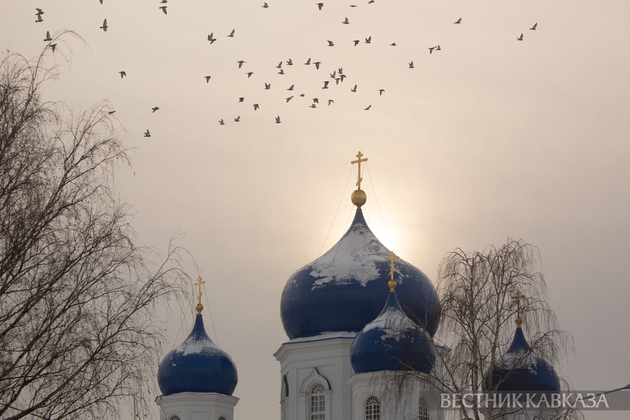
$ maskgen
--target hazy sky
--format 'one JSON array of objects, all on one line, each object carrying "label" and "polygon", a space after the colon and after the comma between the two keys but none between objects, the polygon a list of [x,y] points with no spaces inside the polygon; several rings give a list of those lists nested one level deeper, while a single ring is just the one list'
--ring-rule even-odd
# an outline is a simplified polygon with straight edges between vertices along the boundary
[{"label": "hazy sky", "polygon": [[[279,418],[280,374],[273,354],[287,338],[280,323],[279,302],[284,283],[292,273],[331,247],[347,228],[354,208],[349,201],[355,177],[350,164],[359,150],[369,159],[363,182],[369,199],[364,209],[370,227],[387,247],[434,279],[441,258],[456,247],[471,251],[519,237],[541,249],[550,302],[563,328],[575,338],[575,353],[558,369],[578,389],[613,389],[630,383],[628,315],[630,238],[630,53],[630,2],[624,0],[486,1],[364,0],[325,1],[321,12],[314,1],[269,0],[267,9],[260,0],[168,1],[166,16],[155,0],[65,0],[0,0],[0,47],[33,58],[44,48],[46,31],[73,30],[87,43],[66,35],[50,58],[66,72],[46,87],[46,97],[80,109],[107,98],[125,130],[125,143],[133,149],[133,169],[121,168],[118,178],[121,196],[133,205],[138,241],[164,252],[172,235],[195,257],[200,273],[188,261],[190,276],[205,278],[204,313],[209,334],[235,361],[238,371],[236,419]],[[164,354],[184,340],[193,323],[193,302],[189,308],[172,307]],[[630,419],[630,412],[589,414],[587,418]],[[347,78],[338,84],[330,75],[341,67]],[[43,22],[36,23],[35,6],[44,9]],[[108,32],[99,29],[107,18]]]}]

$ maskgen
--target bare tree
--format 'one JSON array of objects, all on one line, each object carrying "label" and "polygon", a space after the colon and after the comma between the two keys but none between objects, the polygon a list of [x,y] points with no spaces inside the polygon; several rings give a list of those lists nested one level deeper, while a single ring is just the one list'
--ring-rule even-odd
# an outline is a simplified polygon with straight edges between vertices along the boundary
[{"label": "bare tree", "polygon": [[131,403],[140,411],[146,407],[145,398],[149,398],[160,353],[160,332],[154,316],[156,305],[165,303],[167,298],[182,291],[184,276],[179,264],[181,248],[170,246],[166,259],[160,262],[150,250],[135,245],[129,223],[129,206],[119,200],[113,188],[113,174],[119,164],[129,164],[128,151],[122,143],[122,130],[113,118],[107,103],[101,102],[84,111],[74,112],[59,103],[43,102],[41,94],[43,84],[57,75],[56,69],[45,65],[49,47],[36,60],[30,61],[16,54],[5,54],[0,65],[0,418],[17,419],[27,416],[49,419],[115,417],[121,404]]},{"label": "bare tree", "polygon": [[[499,248],[490,245],[482,251],[467,252],[457,249],[447,254],[439,266],[437,286],[441,309],[440,327],[434,338],[434,343],[439,346],[435,366],[430,375],[421,375],[411,370],[405,360],[400,360],[402,369],[387,387],[394,399],[404,393],[410,380],[423,380],[442,392],[456,394],[496,389],[497,384],[491,384],[491,389],[487,389],[486,374],[506,352],[515,334],[518,306],[531,351],[552,365],[556,365],[572,348],[572,337],[559,329],[557,320],[546,299],[546,284],[540,269],[540,254],[537,248],[520,240],[509,239],[507,243]],[[456,414],[459,418],[490,419],[502,417],[506,412],[487,410],[473,402],[473,407]],[[521,293],[524,298],[517,301],[516,294]],[[522,359],[527,359],[529,355],[525,354]]]}]

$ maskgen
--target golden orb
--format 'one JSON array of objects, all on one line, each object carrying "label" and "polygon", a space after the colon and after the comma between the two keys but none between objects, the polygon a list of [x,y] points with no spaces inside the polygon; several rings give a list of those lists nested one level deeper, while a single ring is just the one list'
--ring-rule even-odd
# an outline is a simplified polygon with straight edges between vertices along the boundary
[{"label": "golden orb", "polygon": [[198,315],[201,314],[201,313],[203,309],[203,305],[200,303],[198,303],[195,308],[197,312]]},{"label": "golden orb", "polygon": [[352,203],[358,207],[360,209],[366,202],[367,198],[366,194],[363,190],[359,189],[356,190],[352,192],[351,199]]}]

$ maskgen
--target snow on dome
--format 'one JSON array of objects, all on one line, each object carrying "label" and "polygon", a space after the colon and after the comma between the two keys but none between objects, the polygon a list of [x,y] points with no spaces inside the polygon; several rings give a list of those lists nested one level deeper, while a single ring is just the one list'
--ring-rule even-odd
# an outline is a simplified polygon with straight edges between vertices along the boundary
[{"label": "snow on dome", "polygon": [[354,340],[350,352],[350,360],[355,373],[398,370],[412,370],[429,374],[435,361],[435,349],[429,336],[424,329],[416,324],[406,316],[399,303],[395,292],[391,291],[388,296],[385,306],[378,317],[364,327]]},{"label": "snow on dome", "polygon": [[158,383],[163,395],[169,395],[184,392],[213,392],[228,395],[232,395],[238,380],[237,370],[234,363],[229,355],[218,347],[208,336],[204,328],[202,315],[198,314],[192,331],[186,340],[179,346],[167,354],[160,364],[158,372]]},{"label": "snow on dome", "polygon": [[521,327],[517,327],[513,341],[505,354],[500,358],[496,362],[486,374],[484,381],[484,390],[507,391],[560,391],[560,385],[558,376],[552,366],[532,351],[525,338]]},{"label": "snow on dome", "polygon": [[[387,283],[390,267],[385,258],[389,256],[390,251],[380,242],[367,226],[361,209],[357,209],[356,214],[351,226],[341,239],[325,254],[293,273],[285,285],[281,300],[281,316],[284,328],[290,339],[313,336],[326,332],[341,331],[358,332],[368,323],[376,318],[386,301]],[[439,320],[438,310],[439,306],[437,294],[431,282],[425,274],[417,268],[401,259],[395,261],[396,271],[396,280],[400,294],[402,306],[407,313],[413,313],[420,319],[429,334],[433,335],[437,329]]]}]

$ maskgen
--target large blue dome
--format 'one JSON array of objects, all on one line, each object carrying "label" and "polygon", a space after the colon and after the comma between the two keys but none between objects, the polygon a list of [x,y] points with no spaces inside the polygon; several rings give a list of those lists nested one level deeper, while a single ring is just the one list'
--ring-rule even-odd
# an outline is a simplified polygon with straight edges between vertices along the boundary
[{"label": "large blue dome", "polygon": [[184,392],[211,392],[228,395],[232,395],[238,380],[237,371],[234,363],[228,354],[217,346],[206,334],[203,323],[202,315],[198,314],[192,331],[186,340],[178,347],[168,353],[161,363],[158,372],[158,383],[163,395],[169,395]]},{"label": "large blue dome", "polygon": [[[377,317],[386,301],[387,285],[390,267],[385,258],[389,256],[390,251],[377,239],[366,224],[361,209],[357,209],[355,217],[350,228],[336,244],[322,256],[293,273],[285,285],[281,300],[281,317],[285,331],[290,339],[317,335],[324,332],[339,331],[360,331],[364,326]],[[399,258],[395,263],[396,268],[395,279],[401,299],[400,304],[412,320],[417,318],[431,336],[436,332],[439,321],[439,306],[437,294],[431,282],[423,272]]]},{"label": "large blue dome", "polygon": [[516,329],[514,338],[505,355],[496,362],[494,366],[489,369],[484,378],[484,390],[503,391],[523,391],[556,392],[560,391],[560,384],[558,376],[552,366],[532,351],[525,338],[521,326]]},{"label": "large blue dome", "polygon": [[378,317],[366,325],[353,342],[350,352],[350,359],[354,372],[358,374],[368,372],[400,370],[412,370],[428,374],[432,369],[436,357],[434,345],[425,330],[409,319],[401,308],[395,292],[390,290],[385,306]]}]

